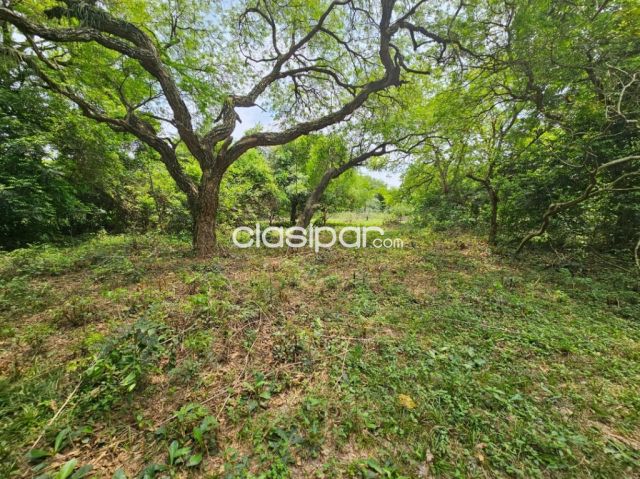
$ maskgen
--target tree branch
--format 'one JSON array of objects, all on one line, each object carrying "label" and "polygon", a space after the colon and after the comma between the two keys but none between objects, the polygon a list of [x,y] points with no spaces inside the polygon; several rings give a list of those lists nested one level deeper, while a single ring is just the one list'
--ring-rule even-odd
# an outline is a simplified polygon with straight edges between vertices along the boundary
[{"label": "tree branch", "polygon": [[157,80],[174,115],[177,130],[188,149],[200,161],[206,156],[201,144],[193,128],[191,115],[171,74],[162,61],[154,44],[147,34],[131,23],[115,18],[103,10],[79,0],[64,0],[67,8],[58,7],[49,11],[51,16],[56,17],[67,15],[77,19],[81,23],[81,27],[69,28],[52,28],[31,21],[21,14],[4,7],[0,7],[0,19],[12,24],[25,35],[36,35],[47,40],[64,43],[71,42],[95,42],[107,48],[137,60],[142,67]]},{"label": "tree branch", "polygon": [[614,166],[640,159],[640,155],[631,155],[610,161],[601,165],[594,170],[591,176],[590,182],[582,193],[574,199],[563,202],[550,204],[543,215],[541,224],[538,229],[527,234],[522,240],[515,251],[515,255],[519,254],[527,243],[532,239],[543,235],[546,231],[552,218],[558,214],[571,208],[593,197],[609,192],[613,192],[636,191],[636,188],[624,189],[624,190],[612,188],[618,181],[631,175],[632,174],[626,174],[606,184],[602,185],[598,184],[598,175],[605,170]]},{"label": "tree branch", "polygon": [[190,177],[185,174],[180,165],[173,147],[159,137],[150,123],[142,119],[130,111],[124,119],[110,117],[81,96],[59,83],[41,69],[36,59],[13,48],[1,45],[0,52],[18,58],[31,69],[36,76],[44,83],[45,88],[65,97],[77,105],[83,115],[100,123],[107,124],[113,131],[130,133],[158,152],[163,163],[180,189],[186,194],[190,204],[196,200],[197,194],[197,187]]}]

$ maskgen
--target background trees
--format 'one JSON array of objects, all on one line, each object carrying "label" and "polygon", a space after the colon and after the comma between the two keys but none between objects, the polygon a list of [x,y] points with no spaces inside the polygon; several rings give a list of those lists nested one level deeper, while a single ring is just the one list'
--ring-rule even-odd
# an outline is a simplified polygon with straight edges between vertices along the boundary
[{"label": "background trees", "polygon": [[[194,224],[194,245],[200,256],[213,253],[221,181],[225,172],[242,154],[254,148],[285,144],[299,137],[338,123],[363,106],[372,95],[403,83],[403,76],[418,73],[404,46],[423,47],[420,65],[446,62],[446,50],[457,52],[461,43],[450,34],[461,9],[451,13],[445,6],[440,12],[445,20],[424,10],[424,2],[407,5],[390,0],[359,4],[352,0],[338,0],[325,4],[309,3],[273,4],[269,2],[241,3],[219,13],[207,9],[207,2],[175,3],[164,9],[162,2],[146,2],[143,7],[123,2],[98,4],[81,0],[62,0],[51,6],[32,1],[0,7],[0,20],[4,22],[6,33],[2,51],[16,60],[20,68],[28,68],[36,83],[74,102],[85,116],[131,135],[155,150],[180,189],[187,197]],[[251,133],[234,142],[232,135],[239,117],[236,108],[253,106],[262,96],[277,115],[288,117],[280,131]],[[182,149],[197,161],[201,174],[195,179],[186,173],[178,155]],[[242,60],[251,68],[237,68]]]},{"label": "background trees", "polygon": [[343,136],[336,134],[331,135],[310,135],[274,150],[270,155],[276,179],[286,198],[284,206],[289,219],[289,224],[308,227],[315,213],[321,211],[325,220],[328,213],[333,211],[356,210],[364,207],[387,189],[384,184],[358,172],[353,168],[363,165],[367,159],[388,153],[387,145],[377,148],[373,147],[359,154],[350,151]]},{"label": "background trees", "polygon": [[105,227],[115,231],[144,226],[148,222],[143,198],[148,158],[134,143],[96,125],[87,125],[58,98],[19,82],[15,78],[2,74],[0,82],[0,209],[3,220],[0,226],[0,244],[6,247],[16,247],[27,243],[54,239],[62,235],[75,235]]},{"label": "background trees", "polygon": [[[638,207],[638,11],[630,1],[574,5],[539,2],[448,4],[336,1],[330,3],[274,4],[268,2],[232,3],[216,10],[206,2],[90,2],[67,0],[48,5],[27,1],[0,7],[4,36],[3,94],[7,99],[3,160],[4,243],[8,246],[101,228],[112,230],[159,227],[171,231],[191,229],[197,251],[204,256],[212,252],[218,219],[230,225],[262,220],[309,225],[315,214],[360,207],[372,201],[379,186],[354,169],[366,163],[405,165],[401,194],[421,221],[441,226],[481,227],[492,245],[548,241],[561,245],[627,248],[635,246],[640,218]],[[238,138],[232,137],[243,107],[259,105],[275,119],[268,132],[256,127]],[[34,115],[35,104],[42,105],[43,115]],[[24,199],[39,196],[35,205]]]},{"label": "background trees", "polygon": [[[637,79],[639,43],[636,29],[627,27],[639,13],[624,2],[602,6],[571,7],[566,5],[531,2],[505,7],[505,26],[508,36],[503,48],[485,58],[482,64],[471,65],[458,75],[447,75],[446,85],[423,89],[420,107],[433,112],[423,120],[434,136],[407,171],[403,188],[417,209],[435,221],[450,221],[461,226],[480,223],[486,226],[490,243],[510,241],[518,251],[531,239],[551,240],[559,246],[594,246],[606,248],[628,248],[635,245],[638,228],[638,98],[629,93],[638,89]],[[486,196],[479,196],[476,188],[484,189]],[[436,205],[443,205],[442,215],[438,215]]]}]

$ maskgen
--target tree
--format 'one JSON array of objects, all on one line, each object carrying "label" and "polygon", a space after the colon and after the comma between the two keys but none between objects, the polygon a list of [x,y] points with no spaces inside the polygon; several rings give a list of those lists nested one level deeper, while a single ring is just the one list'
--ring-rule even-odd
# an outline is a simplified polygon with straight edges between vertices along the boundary
[{"label": "tree", "polygon": [[408,155],[423,142],[419,134],[408,134],[403,138],[399,138],[396,142],[386,141],[373,146],[360,144],[353,147],[350,154],[334,155],[327,151],[323,156],[328,163],[322,174],[317,180],[305,202],[304,208],[297,221],[297,226],[306,228],[310,225],[312,217],[320,205],[320,200],[332,181],[337,179],[346,172],[363,165],[370,159],[387,155],[399,154]]},{"label": "tree", "polygon": [[315,135],[307,135],[282,146],[271,150],[270,161],[274,170],[275,179],[286,199],[286,206],[290,224],[295,224],[299,211],[299,207],[304,203],[309,191],[309,175],[311,167],[310,153],[314,144],[319,137]]},{"label": "tree", "polygon": [[[553,6],[554,14],[548,16],[548,7],[536,1],[517,12],[512,28],[513,40],[505,57],[496,62],[508,72],[509,82],[497,82],[495,92],[510,101],[526,102],[554,138],[547,142],[545,154],[553,161],[537,160],[542,165],[538,175],[545,184],[546,198],[538,203],[543,206],[536,221],[538,225],[522,238],[517,247],[517,253],[531,240],[553,230],[564,230],[574,239],[589,228],[592,243],[598,235],[601,243],[610,246],[632,245],[630,241],[640,223],[638,175],[638,144],[640,131],[637,123],[640,112],[638,101],[638,47],[638,10],[625,0],[605,6],[582,9]],[[542,36],[530,30],[533,23],[547,33]]]},{"label": "tree", "polygon": [[486,191],[490,206],[490,215],[488,237],[488,243],[492,246],[496,246],[499,225],[498,220],[500,196],[500,185],[496,181],[495,176],[508,169],[510,164],[517,162],[518,158],[536,142],[545,133],[541,128],[535,129],[527,120],[522,107],[518,104],[511,104],[504,108],[491,108],[484,117],[478,132],[478,142],[473,146],[477,147],[477,154],[481,155],[480,168],[484,173],[480,176],[472,171],[466,174],[468,178],[480,184]]},{"label": "tree", "polygon": [[221,215],[224,222],[238,226],[245,225],[249,221],[258,221],[264,218],[274,219],[274,213],[278,211],[279,205],[282,201],[282,192],[278,186],[271,167],[262,153],[258,150],[251,150],[243,155],[230,168],[221,185],[222,196]]},{"label": "tree", "polygon": [[[507,32],[502,45],[486,55],[483,62],[455,73],[448,72],[439,84],[415,94],[415,104],[431,113],[420,118],[426,128],[439,138],[428,142],[419,158],[408,170],[403,187],[421,207],[444,203],[446,212],[455,212],[462,204],[464,209],[489,211],[489,243],[496,243],[499,223],[505,224],[500,236],[514,241],[519,250],[531,239],[544,235],[562,244],[622,246],[634,240],[640,220],[638,204],[638,78],[638,10],[625,1],[579,6],[571,4],[534,1],[504,5],[501,23]],[[481,186],[487,197],[478,203],[467,181],[460,181],[459,171]],[[454,221],[470,218],[466,212]]]},{"label": "tree", "polygon": [[129,141],[101,125],[81,125],[86,120],[68,109],[64,101],[24,82],[22,78],[9,75],[3,67],[0,71],[0,217],[0,245],[5,248],[14,248],[30,243],[55,239],[63,235],[74,235],[103,228],[113,231],[121,231],[141,219],[133,209],[131,199],[146,186],[144,171],[145,161],[143,155],[132,155],[136,150],[135,142]]},{"label": "tree", "polygon": [[[421,73],[411,65],[411,56],[403,52],[403,46],[424,47],[436,65],[448,59],[444,53],[465,51],[451,30],[464,4],[455,10],[444,4],[439,13],[427,12],[422,1],[409,5],[390,0],[381,0],[380,4],[350,0],[334,0],[327,4],[291,2],[283,5],[264,0],[241,6],[233,12],[207,12],[203,3],[175,2],[169,8],[162,2],[148,2],[142,10],[139,3],[99,3],[83,0],[61,0],[53,7],[30,1],[0,6],[0,22],[15,27],[21,35],[5,33],[2,51],[30,70],[42,86],[69,99],[89,118],[132,135],[158,152],[159,157],[180,189],[186,194],[194,224],[193,241],[198,256],[213,255],[221,180],[229,167],[242,155],[253,148],[285,144],[307,134],[338,123],[363,106],[372,95],[402,83],[407,75]],[[271,96],[271,106],[290,120],[281,131],[250,133],[234,142],[232,134],[238,121],[237,107],[251,107],[263,96]],[[179,146],[197,161],[200,169],[199,179],[186,174],[178,156]],[[216,17],[217,26],[204,25],[203,18]],[[241,57],[253,68],[236,68]],[[252,57],[255,51],[265,53],[260,59]],[[232,15],[237,21],[232,28],[228,20]],[[444,18],[438,23],[426,18]]]}]

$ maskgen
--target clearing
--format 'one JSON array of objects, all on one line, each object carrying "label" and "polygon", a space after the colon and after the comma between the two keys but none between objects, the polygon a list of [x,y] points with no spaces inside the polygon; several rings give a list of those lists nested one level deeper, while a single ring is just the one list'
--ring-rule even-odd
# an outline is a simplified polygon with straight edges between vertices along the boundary
[{"label": "clearing", "polygon": [[[505,477],[638,477],[640,473],[640,281],[631,267],[592,259],[555,265],[555,257],[529,256],[522,260],[491,254],[485,243],[472,236],[396,227],[390,234],[405,239],[404,249],[303,251],[226,249],[225,255],[207,262],[193,259],[188,241],[159,235],[100,236],[71,247],[37,246],[0,255],[0,464],[0,477],[31,477],[60,470],[71,461],[80,478],[90,464],[95,477],[167,477]],[[33,451],[26,453],[44,431]]]}]

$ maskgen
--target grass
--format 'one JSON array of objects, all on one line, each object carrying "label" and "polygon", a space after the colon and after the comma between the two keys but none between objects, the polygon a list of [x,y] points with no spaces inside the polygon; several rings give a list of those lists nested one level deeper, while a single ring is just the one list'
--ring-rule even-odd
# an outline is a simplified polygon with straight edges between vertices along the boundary
[{"label": "grass", "polygon": [[332,226],[382,226],[393,218],[392,214],[378,211],[373,211],[365,213],[359,212],[342,212],[332,213],[327,220],[327,225]]},{"label": "grass", "polygon": [[590,262],[564,269],[545,256],[530,256],[518,261],[494,254],[478,238],[402,228],[386,232],[404,239],[404,249],[302,251],[226,249],[216,260],[198,261],[191,256],[188,242],[164,236],[100,236],[70,247],[36,247],[0,255],[0,476],[105,477],[335,478],[466,477],[634,477],[640,475],[640,280],[631,267]]}]

